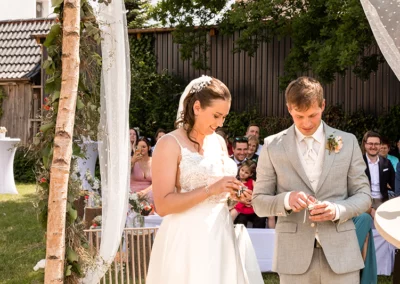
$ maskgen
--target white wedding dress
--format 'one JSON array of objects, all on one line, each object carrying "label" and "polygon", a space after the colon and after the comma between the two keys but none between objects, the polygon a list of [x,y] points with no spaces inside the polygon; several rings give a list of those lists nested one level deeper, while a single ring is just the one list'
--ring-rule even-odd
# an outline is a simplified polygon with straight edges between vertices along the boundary
[{"label": "white wedding dress", "polygon": [[[164,217],[153,245],[146,284],[264,284],[251,242],[246,231],[243,234],[243,227],[238,227],[236,236],[232,220],[227,205],[227,193],[218,196],[214,195],[203,202],[179,214],[171,214]],[[181,146],[178,140],[177,142],[181,147],[180,177],[181,191],[183,193],[211,184],[224,176],[236,176],[237,167],[234,161],[228,157],[221,148],[217,135],[217,133],[206,137],[203,149],[209,149],[204,151],[204,155],[193,152]]]}]

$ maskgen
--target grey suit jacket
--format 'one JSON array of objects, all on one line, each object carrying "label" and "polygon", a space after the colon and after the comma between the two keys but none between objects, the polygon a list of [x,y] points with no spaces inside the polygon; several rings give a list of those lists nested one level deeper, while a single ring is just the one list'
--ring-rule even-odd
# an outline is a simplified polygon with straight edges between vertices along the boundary
[{"label": "grey suit jacket", "polygon": [[[351,218],[363,213],[371,207],[370,187],[365,171],[366,167],[357,141],[354,135],[329,127],[323,121],[326,140],[331,136],[342,136],[343,146],[339,153],[325,151],[323,166],[316,192],[314,193],[298,155],[297,150],[294,125],[287,129],[275,135],[267,137],[258,161],[257,172],[257,179],[253,193],[252,204],[257,215],[261,217],[268,216],[277,216],[273,270],[279,273],[288,274],[302,274],[306,272],[311,262],[314,248],[314,244],[316,229],[325,255],[330,266],[335,273],[340,274],[358,270],[364,267],[355,231],[355,227]],[[339,206],[339,220],[335,222],[330,221],[313,223],[307,218],[303,224],[304,210],[298,213],[284,210],[284,198],[287,193],[293,191],[301,191],[313,195],[319,200],[333,202]]]}]

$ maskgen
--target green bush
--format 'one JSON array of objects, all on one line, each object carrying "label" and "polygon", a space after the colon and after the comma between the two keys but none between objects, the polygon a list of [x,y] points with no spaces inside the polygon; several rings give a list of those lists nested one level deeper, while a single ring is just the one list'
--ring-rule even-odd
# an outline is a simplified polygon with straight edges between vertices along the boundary
[{"label": "green bush", "polygon": [[28,148],[22,146],[17,148],[14,159],[14,177],[16,182],[25,183],[35,183],[36,180],[35,175],[35,161],[31,154],[28,150]]},{"label": "green bush", "polygon": [[[343,109],[342,105],[328,106],[323,113],[323,119],[329,126],[354,134],[360,143],[365,132],[369,130],[373,130],[379,133],[393,142],[397,140],[400,136],[400,105],[392,106],[389,110],[378,117],[361,109],[351,114],[346,114]],[[245,134],[247,127],[251,122],[260,125],[260,137],[263,138],[277,133],[291,126],[293,122],[290,116],[280,117],[261,117],[256,110],[250,110],[245,112],[239,113],[232,111],[228,116],[224,125],[231,137],[241,136]]]},{"label": "green bush", "polygon": [[163,128],[168,131],[173,129],[180,96],[183,91],[186,84],[179,78],[165,71],[160,74],[157,73],[156,66],[156,58],[154,54],[154,35],[144,35],[140,38],[130,38],[131,58],[131,83],[130,122],[130,127],[140,127],[140,134],[149,137],[153,137],[158,128]]}]

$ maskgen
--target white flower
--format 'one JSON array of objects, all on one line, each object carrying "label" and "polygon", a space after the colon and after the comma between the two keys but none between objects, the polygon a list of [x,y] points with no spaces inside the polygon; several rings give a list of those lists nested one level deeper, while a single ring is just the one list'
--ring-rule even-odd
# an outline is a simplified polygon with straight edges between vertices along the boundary
[{"label": "white flower", "polygon": [[7,131],[7,129],[5,127],[1,126],[0,129],[0,133],[6,133]]},{"label": "white flower", "polygon": [[133,193],[129,195],[129,199],[132,200],[138,200],[138,195],[135,193]]}]

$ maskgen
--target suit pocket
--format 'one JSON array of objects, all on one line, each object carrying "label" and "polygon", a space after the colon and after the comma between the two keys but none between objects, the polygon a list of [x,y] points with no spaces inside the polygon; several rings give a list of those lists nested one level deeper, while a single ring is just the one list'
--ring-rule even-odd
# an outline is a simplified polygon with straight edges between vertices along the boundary
[{"label": "suit pocket", "polygon": [[337,232],[343,232],[348,231],[355,230],[355,226],[353,221],[351,220],[350,220],[343,223],[339,224],[336,226]]},{"label": "suit pocket", "polygon": [[291,233],[296,233],[297,231],[297,225],[296,223],[286,222],[279,222],[281,223],[277,223],[275,229],[276,232]]}]

